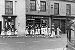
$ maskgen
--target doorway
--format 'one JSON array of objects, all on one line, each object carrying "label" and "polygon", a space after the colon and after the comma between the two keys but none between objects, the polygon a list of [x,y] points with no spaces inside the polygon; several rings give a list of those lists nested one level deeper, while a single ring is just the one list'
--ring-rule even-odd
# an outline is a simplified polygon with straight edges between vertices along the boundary
[{"label": "doorway", "polygon": [[61,29],[62,33],[65,33],[65,20],[61,20]]},{"label": "doorway", "polygon": [[[59,27],[61,31],[61,33],[65,34],[65,20],[59,19],[54,19],[53,23],[54,21],[54,27],[56,31],[57,27]],[[56,34],[57,34],[57,33],[56,32]]]}]

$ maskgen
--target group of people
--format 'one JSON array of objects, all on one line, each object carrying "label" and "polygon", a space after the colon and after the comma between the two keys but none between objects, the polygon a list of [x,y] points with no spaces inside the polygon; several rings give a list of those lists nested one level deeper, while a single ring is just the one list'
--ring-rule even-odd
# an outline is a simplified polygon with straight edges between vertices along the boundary
[{"label": "group of people", "polygon": [[[44,29],[42,27],[41,28],[38,28],[38,26],[37,26],[32,29],[31,26],[27,27],[27,29],[26,29],[26,34],[40,34],[41,33],[41,34],[46,34],[46,35],[49,35],[50,37],[54,37],[54,36],[60,37],[60,32],[61,32],[60,28],[58,26],[56,30],[56,33],[55,30],[51,32],[51,31],[49,31],[48,27],[46,27],[47,29]],[[51,30],[51,29],[50,29]],[[45,33],[44,33],[45,32]]]},{"label": "group of people", "polygon": [[60,33],[61,31],[59,27],[57,27],[56,30],[52,30],[52,32],[51,37],[57,36],[55,37],[60,37]]},{"label": "group of people", "polygon": [[[12,35],[12,31],[10,30],[4,31],[6,30],[2,29],[1,34],[2,35]],[[17,29],[15,29],[14,34],[15,35],[17,35],[18,32]]]}]

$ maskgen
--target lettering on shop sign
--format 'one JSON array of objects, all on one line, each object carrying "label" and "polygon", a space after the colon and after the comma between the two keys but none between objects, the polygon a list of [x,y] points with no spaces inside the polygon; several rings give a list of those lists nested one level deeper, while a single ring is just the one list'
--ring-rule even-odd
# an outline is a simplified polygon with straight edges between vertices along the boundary
[{"label": "lettering on shop sign", "polygon": [[26,19],[29,20],[36,20],[34,19]]},{"label": "lettering on shop sign", "polygon": [[34,18],[44,18],[42,17],[31,17]]}]

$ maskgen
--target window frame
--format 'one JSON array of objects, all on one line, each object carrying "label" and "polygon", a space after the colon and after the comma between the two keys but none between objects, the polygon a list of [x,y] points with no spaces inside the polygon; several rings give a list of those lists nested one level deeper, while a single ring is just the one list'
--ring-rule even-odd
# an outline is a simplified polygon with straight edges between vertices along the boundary
[{"label": "window frame", "polygon": [[[5,1],[5,15],[6,14],[8,15],[13,14],[13,6],[13,1]],[[10,4],[12,4],[12,6],[10,5],[8,5],[12,7],[12,8],[9,8],[8,6],[8,9],[6,3],[7,4],[6,2],[12,2]],[[8,10],[8,14],[6,11],[7,8]],[[10,10],[12,10],[12,12],[10,13],[9,9]]]},{"label": "window frame", "polygon": [[[59,3],[54,3],[54,10],[54,15],[59,15],[59,8]],[[55,5],[58,5],[58,8],[56,8],[55,8]],[[55,13],[56,11],[55,10],[57,9],[58,11],[58,13]]]},{"label": "window frame", "polygon": [[[46,1],[40,1],[40,7],[40,11],[46,12],[46,8]],[[43,6],[45,9],[41,10],[41,6]],[[41,3],[45,4],[45,5],[42,5],[41,4]],[[44,7],[44,6],[45,6],[45,7]]]},{"label": "window frame", "polygon": [[[30,12],[31,11],[36,11],[36,7],[36,0],[30,0]],[[32,3],[31,3],[32,1],[35,2],[35,3]],[[31,8],[34,7],[35,7],[35,9]],[[34,5],[33,7],[31,4],[32,4]]]},{"label": "window frame", "polygon": [[[71,15],[71,4],[66,4],[66,15],[69,16]],[[68,13],[67,11],[69,11]],[[69,6],[67,7],[67,6]],[[69,8],[68,8],[69,7]],[[69,13],[69,14],[68,14]]]}]

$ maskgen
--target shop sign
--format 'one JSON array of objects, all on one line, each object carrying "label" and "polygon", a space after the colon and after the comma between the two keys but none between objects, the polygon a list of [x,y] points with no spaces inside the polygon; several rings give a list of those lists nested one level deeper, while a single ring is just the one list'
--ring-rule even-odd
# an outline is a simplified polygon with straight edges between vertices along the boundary
[{"label": "shop sign", "polygon": [[67,19],[65,18],[52,18],[55,19]]},{"label": "shop sign", "polygon": [[31,17],[34,18],[44,18],[42,17]]},{"label": "shop sign", "polygon": [[26,19],[29,20],[36,20],[34,19]]}]

